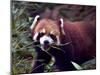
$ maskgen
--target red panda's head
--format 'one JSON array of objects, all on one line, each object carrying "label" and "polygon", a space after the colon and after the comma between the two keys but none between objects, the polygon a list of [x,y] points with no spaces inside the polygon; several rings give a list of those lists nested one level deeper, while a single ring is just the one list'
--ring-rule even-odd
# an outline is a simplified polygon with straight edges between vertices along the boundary
[{"label": "red panda's head", "polygon": [[32,37],[34,41],[38,41],[40,44],[42,49],[46,49],[47,48],[51,45],[54,44],[59,45],[60,43],[61,30],[61,28],[63,33],[64,33],[63,28],[63,19],[62,18],[60,19],[61,23],[61,25],[57,25],[56,21],[49,19],[45,18],[41,20],[38,20],[40,16],[38,14],[34,19],[34,20],[30,28],[32,32],[33,36],[32,34]]}]

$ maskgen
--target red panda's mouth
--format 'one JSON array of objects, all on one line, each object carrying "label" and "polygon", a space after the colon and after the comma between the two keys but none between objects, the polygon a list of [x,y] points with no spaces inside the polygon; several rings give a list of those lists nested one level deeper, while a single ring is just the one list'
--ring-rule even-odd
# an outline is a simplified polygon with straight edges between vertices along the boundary
[{"label": "red panda's mouth", "polygon": [[48,44],[44,45],[42,45],[42,46],[44,50],[48,50],[50,47],[50,45]]}]

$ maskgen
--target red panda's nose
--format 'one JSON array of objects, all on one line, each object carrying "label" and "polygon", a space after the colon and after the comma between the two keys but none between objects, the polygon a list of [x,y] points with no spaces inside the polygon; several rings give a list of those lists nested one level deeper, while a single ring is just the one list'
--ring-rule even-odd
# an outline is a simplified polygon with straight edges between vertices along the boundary
[{"label": "red panda's nose", "polygon": [[50,41],[46,40],[44,42],[45,45],[49,44],[49,42]]}]

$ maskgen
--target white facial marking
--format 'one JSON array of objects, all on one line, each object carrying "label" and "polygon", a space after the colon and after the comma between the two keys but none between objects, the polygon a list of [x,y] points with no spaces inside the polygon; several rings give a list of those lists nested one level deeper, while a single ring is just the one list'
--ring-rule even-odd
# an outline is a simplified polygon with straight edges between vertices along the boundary
[{"label": "white facial marking", "polygon": [[33,39],[35,42],[39,33],[37,31],[33,37]]},{"label": "white facial marking", "polygon": [[35,26],[37,21],[40,16],[38,14],[34,19],[34,20],[31,26],[30,27],[31,31]]},{"label": "white facial marking", "polygon": [[51,31],[50,34],[54,34],[54,31]]},{"label": "white facial marking", "polygon": [[46,31],[44,28],[40,31],[43,33],[47,32]]},{"label": "white facial marking", "polygon": [[40,44],[44,45],[44,41],[46,41],[46,39],[49,43],[50,44],[54,43],[53,42],[52,38],[46,35],[44,35],[44,36],[40,38]]}]

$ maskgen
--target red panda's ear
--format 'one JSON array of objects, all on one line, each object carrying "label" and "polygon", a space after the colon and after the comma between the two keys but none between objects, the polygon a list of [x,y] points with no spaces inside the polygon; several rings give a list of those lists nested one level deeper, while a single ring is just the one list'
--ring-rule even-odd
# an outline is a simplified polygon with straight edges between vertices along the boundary
[{"label": "red panda's ear", "polygon": [[64,23],[63,18],[60,18],[60,26],[62,34],[65,35],[64,27]]},{"label": "red panda's ear", "polygon": [[31,30],[33,30],[37,22],[40,17],[39,15],[35,15],[37,16],[35,17],[33,22],[31,26],[30,27]]}]

